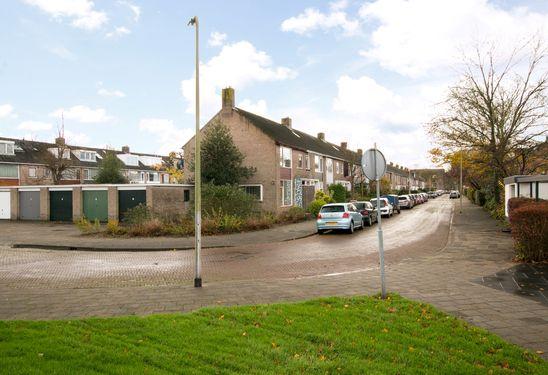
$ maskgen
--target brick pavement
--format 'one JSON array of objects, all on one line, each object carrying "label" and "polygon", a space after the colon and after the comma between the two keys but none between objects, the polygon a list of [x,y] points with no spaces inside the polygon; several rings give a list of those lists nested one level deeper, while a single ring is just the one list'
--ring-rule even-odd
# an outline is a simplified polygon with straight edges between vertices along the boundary
[{"label": "brick pavement", "polygon": [[[536,350],[548,352],[548,309],[545,305],[523,297],[477,284],[473,280],[513,266],[510,260],[512,256],[511,237],[500,230],[484,211],[466,202],[463,214],[455,213],[447,244],[442,250],[389,265],[387,272],[388,289],[406,297],[427,302],[449,313],[460,317],[471,323],[485,328],[514,343]],[[5,288],[0,285],[0,317],[4,319],[49,319],[137,314],[190,311],[204,306],[266,303],[278,301],[296,301],[320,296],[370,294],[377,292],[379,288],[378,268],[372,267],[361,271],[292,279],[264,280],[240,280],[206,283],[202,289],[195,289],[189,285],[119,287],[82,289],[74,288],[39,289],[35,288]]]}]

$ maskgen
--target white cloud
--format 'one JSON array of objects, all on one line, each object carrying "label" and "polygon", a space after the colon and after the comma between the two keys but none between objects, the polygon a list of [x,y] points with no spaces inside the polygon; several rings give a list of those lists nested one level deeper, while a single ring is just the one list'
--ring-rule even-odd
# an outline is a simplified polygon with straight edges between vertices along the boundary
[{"label": "white cloud", "polygon": [[8,104],[2,104],[4,105],[0,105],[0,118],[7,118],[9,115],[10,117],[14,115],[13,112],[14,109],[12,105]]},{"label": "white cloud", "polygon": [[360,15],[367,24],[376,24],[371,36],[371,47],[359,53],[363,56],[378,63],[383,67],[409,77],[426,76],[453,66],[478,43],[492,42],[503,50],[511,51],[517,43],[529,38],[539,32],[548,38],[548,13],[536,13],[525,7],[514,8],[505,10],[485,0],[418,0],[414,1],[398,0],[377,0],[364,4],[360,9]]},{"label": "white cloud", "polygon": [[58,46],[54,47],[48,48],[48,51],[57,56],[63,59],[72,61],[76,60],[76,55],[66,48],[62,46]]},{"label": "white cloud", "polygon": [[110,90],[103,88],[99,88],[97,92],[99,94],[98,95],[106,97],[115,97],[122,98],[126,96],[127,95],[123,92],[119,90]]},{"label": "white cloud", "polygon": [[88,0],[22,0],[26,3],[37,7],[57,20],[65,18],[72,20],[71,25],[75,27],[90,30],[98,29],[109,20],[105,12],[94,10],[95,2]]},{"label": "white cloud", "polygon": [[139,6],[135,5],[128,1],[118,1],[119,4],[127,6],[132,12],[134,16],[134,21],[137,22],[138,22],[141,14],[141,9]]},{"label": "white cloud", "polygon": [[81,146],[89,146],[90,144],[90,138],[87,134],[79,132],[73,132],[69,130],[65,130],[64,132],[64,136],[67,143],[72,145]]},{"label": "white cloud", "polygon": [[18,125],[18,129],[21,130],[25,130],[34,132],[36,131],[40,131],[51,130],[53,126],[52,125],[51,123],[48,123],[36,121],[23,121]]},{"label": "white cloud", "polygon": [[77,105],[67,109],[60,108],[50,113],[50,117],[55,117],[59,119],[63,116],[65,120],[73,120],[78,122],[87,123],[101,123],[106,122],[112,119],[112,117],[107,115],[105,109],[101,108],[93,109],[83,105]]},{"label": "white cloud", "polygon": [[[246,41],[224,45],[218,54],[205,63],[200,63],[200,71],[201,107],[204,118],[208,118],[221,107],[220,92],[223,87],[230,86],[236,88],[236,96],[240,90],[257,82],[279,81],[294,78],[297,73],[288,67],[273,66],[272,58],[266,53],[258,50],[250,43]],[[183,97],[188,101],[187,113],[194,113],[195,99],[195,80],[194,75],[190,78],[182,81],[181,86]]]},{"label": "white cloud", "polygon": [[239,101],[238,107],[250,112],[263,116],[266,116],[268,110],[266,101],[262,99],[254,103],[249,99],[245,99],[240,102]]},{"label": "white cloud", "polygon": [[194,134],[193,130],[182,128],[177,128],[174,124],[172,120],[155,118],[145,118],[140,120],[139,125],[139,130],[149,133],[153,135],[148,139],[160,144],[157,153],[161,155],[167,155],[170,151],[179,151],[182,147]]},{"label": "white cloud", "polygon": [[227,37],[227,34],[215,31],[210,34],[210,37],[208,41],[208,42],[210,46],[219,46],[223,45]]},{"label": "white cloud", "polygon": [[127,28],[122,26],[123,27],[116,27],[113,31],[106,34],[106,38],[121,37],[127,35],[129,35],[131,32],[132,31]]},{"label": "white cloud", "polygon": [[315,8],[306,8],[303,13],[287,19],[282,22],[281,27],[282,31],[289,32],[294,32],[301,35],[310,33],[317,30],[327,31],[331,29],[341,29],[346,36],[357,35],[360,31],[360,21],[353,19],[349,19],[346,12],[344,10],[347,6],[347,1],[344,0],[331,3],[329,13],[323,13]]}]

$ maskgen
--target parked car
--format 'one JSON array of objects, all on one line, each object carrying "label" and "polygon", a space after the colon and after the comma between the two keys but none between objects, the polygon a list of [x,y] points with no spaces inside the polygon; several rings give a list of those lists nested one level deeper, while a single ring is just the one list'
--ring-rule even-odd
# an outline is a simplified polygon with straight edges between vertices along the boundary
[{"label": "parked car", "polygon": [[433,199],[437,198],[437,196],[438,196],[436,192],[432,191],[427,193],[428,197],[428,198]]},{"label": "parked car", "polygon": [[400,208],[405,208],[410,209],[414,207],[414,203],[412,198],[408,195],[400,195],[398,198],[400,206]]},{"label": "parked car", "polygon": [[365,225],[370,226],[374,223],[379,221],[378,220],[378,212],[375,208],[370,202],[364,201],[354,201],[350,203],[353,203],[363,216],[363,221]]},{"label": "parked car", "polygon": [[458,191],[454,190],[452,190],[449,195],[450,200],[451,199],[455,199],[460,198],[460,193]]},{"label": "parked car", "polygon": [[333,204],[326,204],[321,208],[317,218],[317,228],[318,234],[322,234],[327,230],[344,230],[353,233],[355,228],[363,228],[363,216],[353,203],[335,203]]},{"label": "parked car", "polygon": [[371,199],[370,201],[374,207],[379,209],[381,216],[385,216],[389,217],[393,215],[393,208],[387,198],[380,198],[380,207],[381,208],[377,207],[377,199],[375,198],[376,199]]},{"label": "parked car", "polygon": [[423,197],[424,202],[427,202],[429,198],[427,193],[423,193],[425,192],[419,194]]},{"label": "parked car", "polygon": [[399,204],[399,199],[398,195],[389,194],[381,196],[384,198],[387,198],[390,203],[393,207],[393,210],[399,214],[401,213],[400,202]]},{"label": "parked car", "polygon": [[416,204],[422,204],[424,201],[422,197],[418,194],[413,194],[413,196],[415,200]]}]

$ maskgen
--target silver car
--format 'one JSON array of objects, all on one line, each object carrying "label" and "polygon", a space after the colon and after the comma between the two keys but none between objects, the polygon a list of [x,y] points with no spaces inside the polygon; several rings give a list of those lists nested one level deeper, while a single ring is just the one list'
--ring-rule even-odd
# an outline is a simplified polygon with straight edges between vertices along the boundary
[{"label": "silver car", "polygon": [[408,195],[401,195],[397,198],[399,199],[400,207],[409,209],[413,208],[414,204],[412,198]]},{"label": "silver car", "polygon": [[351,203],[335,203],[333,204],[327,204],[322,207],[317,218],[317,228],[318,234],[321,234],[328,230],[344,230],[350,233],[353,233],[355,228],[363,228],[363,224],[362,215],[358,209]]}]

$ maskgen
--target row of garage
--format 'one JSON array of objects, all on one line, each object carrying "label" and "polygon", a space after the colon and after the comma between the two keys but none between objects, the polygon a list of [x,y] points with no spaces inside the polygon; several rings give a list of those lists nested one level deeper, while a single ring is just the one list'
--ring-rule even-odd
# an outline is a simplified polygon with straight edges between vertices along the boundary
[{"label": "row of garage", "polygon": [[[151,206],[165,206],[167,202],[160,202],[159,199],[169,200],[168,204],[179,211],[187,210],[190,199],[190,187],[183,185],[169,185],[168,187],[159,185],[147,186],[121,185],[97,186],[76,185],[64,187],[55,186],[41,187],[27,187],[13,188],[0,190],[0,219],[37,220],[44,220],[68,222],[84,217],[91,221],[98,220],[105,223],[109,219],[124,220],[124,214],[130,209],[140,204]],[[153,194],[160,189],[162,194]]]}]

